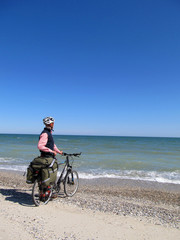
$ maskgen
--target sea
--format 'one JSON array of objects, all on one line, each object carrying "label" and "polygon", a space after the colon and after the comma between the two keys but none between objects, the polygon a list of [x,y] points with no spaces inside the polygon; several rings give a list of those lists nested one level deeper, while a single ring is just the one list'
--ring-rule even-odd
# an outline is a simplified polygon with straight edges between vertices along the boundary
[{"label": "sea", "polygon": [[[81,156],[77,158],[71,159],[73,166],[79,173],[79,177],[83,179],[106,178],[114,178],[123,179],[142,180],[166,183],[180,184],[180,138],[143,137],[128,137],[106,136],[86,136],[54,135],[54,140],[57,147],[64,152],[69,153],[75,153],[82,152]],[[37,146],[39,135],[17,134],[0,134],[0,169],[25,172],[29,164],[35,157],[39,156],[39,152]],[[66,158],[58,154],[57,157],[59,163],[63,163]]]}]

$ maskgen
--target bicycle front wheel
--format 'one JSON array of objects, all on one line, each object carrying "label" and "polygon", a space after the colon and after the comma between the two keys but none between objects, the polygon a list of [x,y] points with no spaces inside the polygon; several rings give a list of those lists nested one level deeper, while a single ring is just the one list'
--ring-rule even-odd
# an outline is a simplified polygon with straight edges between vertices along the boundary
[{"label": "bicycle front wheel", "polygon": [[72,170],[68,172],[65,179],[64,186],[64,191],[66,195],[66,196],[71,197],[77,192],[79,185],[79,180],[78,173],[76,171]]},{"label": "bicycle front wheel", "polygon": [[35,205],[38,206],[42,204],[43,205],[48,203],[51,198],[52,194],[52,190],[51,188],[46,191],[43,190],[41,185],[38,181],[37,179],[36,179],[33,186],[32,191],[32,198]]}]

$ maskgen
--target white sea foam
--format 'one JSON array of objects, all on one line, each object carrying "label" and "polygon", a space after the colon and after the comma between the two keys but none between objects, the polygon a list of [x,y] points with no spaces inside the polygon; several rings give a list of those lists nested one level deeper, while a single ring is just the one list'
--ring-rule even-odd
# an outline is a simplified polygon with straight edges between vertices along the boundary
[{"label": "white sea foam", "polygon": [[[147,171],[128,170],[120,171],[122,170],[117,171],[111,170],[102,171],[96,169],[88,172],[78,171],[78,169],[77,169],[80,178],[83,179],[87,179],[106,178],[127,179],[135,180],[139,180],[152,181],[162,183],[167,183],[180,184],[180,172],[179,170],[172,172],[167,172]],[[6,164],[12,162],[13,158],[0,158],[0,169],[3,170],[19,171],[23,172],[27,170],[28,165],[24,165],[8,164]]]},{"label": "white sea foam", "polygon": [[6,158],[0,157],[0,163],[11,162],[15,159],[11,158],[5,157]]},{"label": "white sea foam", "polygon": [[167,183],[180,184],[180,175],[179,171],[175,172],[165,172],[145,171],[138,171],[132,170],[130,171],[123,171],[118,173],[109,173],[105,172],[101,173],[90,173],[80,172],[79,174],[80,178],[85,179],[108,178],[125,179],[137,180],[154,181],[154,182]]},{"label": "white sea foam", "polygon": [[23,161],[24,163],[24,159],[19,158],[5,157],[0,157],[0,164],[6,163],[12,165],[17,164],[17,163],[21,165],[22,163]]},{"label": "white sea foam", "polygon": [[0,165],[0,169],[3,170],[18,171],[22,172],[26,171],[27,167],[28,166],[18,165]]}]

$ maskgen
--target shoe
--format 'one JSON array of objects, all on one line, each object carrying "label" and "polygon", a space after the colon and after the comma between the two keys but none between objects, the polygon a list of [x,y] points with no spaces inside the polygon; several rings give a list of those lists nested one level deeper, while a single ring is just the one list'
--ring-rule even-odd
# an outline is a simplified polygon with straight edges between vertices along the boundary
[{"label": "shoe", "polygon": [[45,194],[43,193],[41,193],[39,197],[39,200],[43,202],[45,201]]}]

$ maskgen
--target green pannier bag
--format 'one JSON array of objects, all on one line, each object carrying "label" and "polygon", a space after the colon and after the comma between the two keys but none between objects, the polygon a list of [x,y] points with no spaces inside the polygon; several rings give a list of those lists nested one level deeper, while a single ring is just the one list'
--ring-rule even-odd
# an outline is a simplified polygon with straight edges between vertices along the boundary
[{"label": "green pannier bag", "polygon": [[42,183],[45,187],[50,185],[51,184],[55,183],[56,181],[57,176],[58,164],[55,160],[53,164],[52,162],[52,166],[51,164],[50,167],[46,168],[43,168],[41,171]]},{"label": "green pannier bag", "polygon": [[53,183],[56,181],[58,165],[56,160],[53,158],[49,158],[37,157],[32,161],[27,169],[26,182],[26,183],[30,184],[34,183],[35,179],[36,179],[35,174],[36,171],[41,171],[40,174],[41,174],[41,178],[43,185],[47,186],[51,183]]},{"label": "green pannier bag", "polygon": [[31,166],[30,164],[29,167],[27,169],[26,179],[26,183],[30,184],[34,183],[35,179],[34,172],[34,170]]}]

